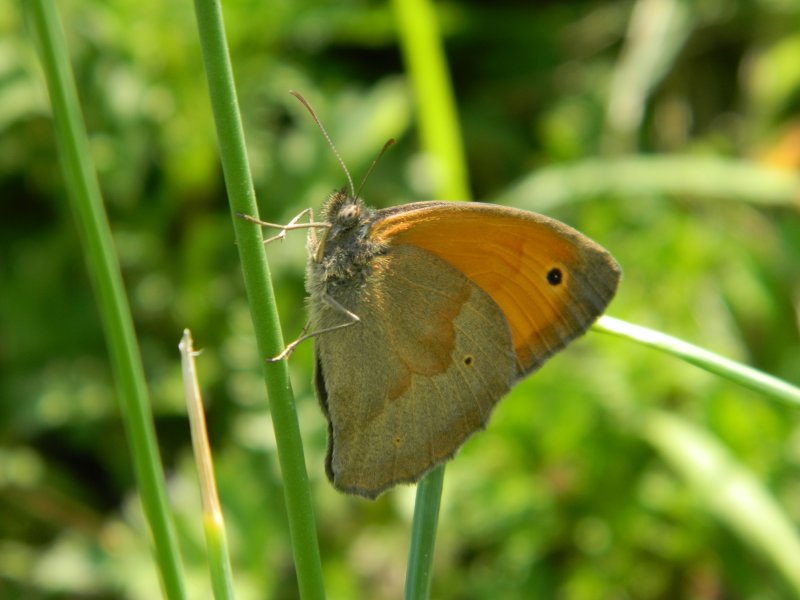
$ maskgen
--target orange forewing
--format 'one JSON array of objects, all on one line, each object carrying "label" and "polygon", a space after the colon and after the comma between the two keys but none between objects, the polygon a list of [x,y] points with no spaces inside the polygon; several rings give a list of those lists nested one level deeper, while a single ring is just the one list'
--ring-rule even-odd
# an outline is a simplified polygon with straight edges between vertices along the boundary
[{"label": "orange forewing", "polygon": [[[559,222],[537,214],[505,207],[475,203],[422,202],[379,211],[371,232],[375,239],[391,245],[408,244],[424,249],[451,264],[487,293],[501,309],[510,327],[520,375],[530,372],[572,339],[584,332],[604,309],[613,295],[619,278],[619,267],[606,251],[583,235]],[[559,269],[561,280],[556,286],[548,281],[548,274],[554,269]]]}]

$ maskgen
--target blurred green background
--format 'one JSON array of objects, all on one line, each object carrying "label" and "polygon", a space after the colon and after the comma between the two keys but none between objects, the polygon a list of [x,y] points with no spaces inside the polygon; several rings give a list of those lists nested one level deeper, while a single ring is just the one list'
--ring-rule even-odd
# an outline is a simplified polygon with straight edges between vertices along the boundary
[{"label": "blurred green background", "polygon": [[[795,181],[800,158],[800,5],[789,0],[600,0],[592,2],[447,2],[437,4],[476,199],[521,204],[572,224],[610,250],[623,266],[625,277],[609,314],[667,332],[800,385],[800,223],[794,191],[761,198],[761,176]],[[777,599],[794,597],[793,589],[744,526],[721,518],[714,497],[723,487],[698,485],[674,457],[743,469],[769,492],[784,517],[800,525],[800,419],[794,410],[668,357],[618,339],[591,332],[521,384],[498,406],[487,431],[472,438],[447,469],[432,589],[433,598],[706,599]],[[186,326],[203,352],[198,360],[239,599],[297,597],[273,435],[220,170],[191,2],[59,1],[85,116],[145,363],[192,598],[210,597],[197,486],[181,389],[178,341]],[[109,369],[104,339],[59,168],[46,90],[18,5],[0,11],[0,505],[0,598],[155,598],[160,593]],[[369,180],[363,195],[376,207],[430,198],[435,179],[418,149],[414,110],[390,7],[382,2],[224,2],[228,36],[262,218],[283,223],[345,183],[344,176],[312,121],[287,90],[301,91],[317,109],[357,182],[388,137],[398,140]],[[311,344],[305,344],[290,360],[316,513],[329,598],[396,598],[402,595],[414,488],[395,489],[374,502],[335,493],[324,477],[325,423],[311,389]],[[287,340],[304,327],[304,233],[267,248]],[[683,159],[654,169],[644,181],[619,166],[662,155]],[[742,187],[712,165],[741,165],[746,160],[753,178]],[[598,191],[569,168],[593,160]]]}]

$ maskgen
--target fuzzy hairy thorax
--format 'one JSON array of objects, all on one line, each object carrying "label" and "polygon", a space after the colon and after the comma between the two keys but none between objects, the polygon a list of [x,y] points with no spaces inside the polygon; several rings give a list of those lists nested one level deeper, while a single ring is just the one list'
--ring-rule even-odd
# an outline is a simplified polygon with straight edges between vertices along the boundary
[{"label": "fuzzy hairy thorax", "polygon": [[322,235],[317,239],[314,231],[309,234],[308,292],[313,295],[328,293],[335,296],[339,288],[357,288],[363,284],[369,274],[371,264],[374,258],[385,252],[385,245],[370,239],[369,232],[374,220],[375,210],[366,206],[361,199],[350,195],[343,189],[333,193],[322,208],[323,221],[330,224],[330,228],[323,230]]}]

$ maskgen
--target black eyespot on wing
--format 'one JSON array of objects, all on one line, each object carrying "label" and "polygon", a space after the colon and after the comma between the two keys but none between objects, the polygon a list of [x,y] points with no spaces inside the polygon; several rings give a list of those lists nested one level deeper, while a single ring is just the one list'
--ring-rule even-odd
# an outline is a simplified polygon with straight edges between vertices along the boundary
[{"label": "black eyespot on wing", "polygon": [[471,355],[465,355],[463,359],[464,364],[467,366],[471,366],[474,362],[474,357]]},{"label": "black eyespot on wing", "polygon": [[559,268],[552,268],[547,274],[547,280],[549,284],[554,286],[559,285],[563,281],[563,277],[562,272]]}]

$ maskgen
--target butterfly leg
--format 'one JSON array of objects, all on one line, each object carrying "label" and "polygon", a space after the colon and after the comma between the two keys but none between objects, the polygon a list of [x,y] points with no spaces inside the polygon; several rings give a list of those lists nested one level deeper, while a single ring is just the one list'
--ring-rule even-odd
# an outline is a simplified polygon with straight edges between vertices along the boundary
[{"label": "butterfly leg", "polygon": [[[278,239],[284,239],[288,230],[307,228],[330,228],[330,223],[313,222],[313,209],[307,208],[294,217],[288,224],[284,225],[276,224],[263,221],[249,215],[237,213],[238,217],[261,226],[280,229],[279,233],[267,239],[262,242],[266,245]],[[309,222],[305,223],[299,223],[300,220],[307,215],[309,216]]]},{"label": "butterfly leg", "polygon": [[329,295],[325,294],[322,298],[326,303],[349,319],[347,322],[333,326],[324,328],[310,333],[306,333],[311,323],[307,324],[299,337],[287,345],[283,351],[277,356],[267,359],[267,362],[276,362],[287,359],[294,351],[299,344],[311,338],[327,333],[348,327],[361,321],[358,315],[347,309]]}]

